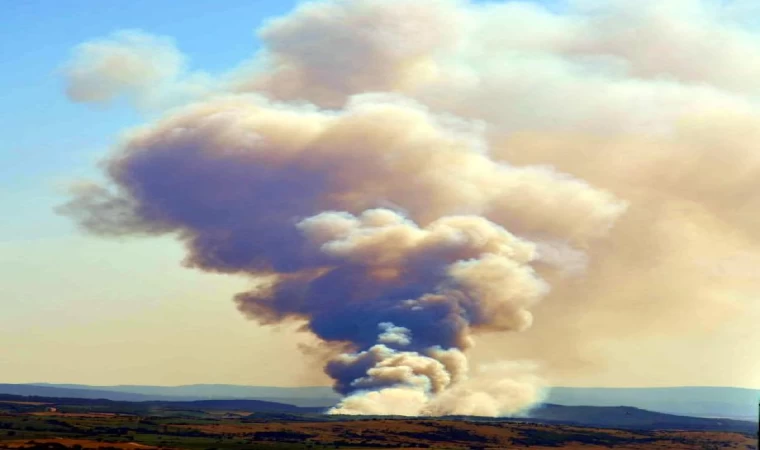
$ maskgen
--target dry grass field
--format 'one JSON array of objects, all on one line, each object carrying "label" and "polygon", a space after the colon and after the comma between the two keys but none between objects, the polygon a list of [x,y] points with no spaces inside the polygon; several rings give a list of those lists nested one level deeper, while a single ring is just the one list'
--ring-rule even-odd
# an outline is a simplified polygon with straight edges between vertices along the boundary
[{"label": "dry grass field", "polygon": [[70,448],[93,449],[99,449],[105,446],[112,448],[126,450],[151,450],[158,449],[158,447],[144,445],[132,442],[130,443],[110,443],[106,444],[94,440],[61,438],[53,438],[49,439],[38,439],[34,440],[34,444],[30,444],[29,440],[14,440],[4,441],[0,443],[0,448],[5,449],[20,449],[27,448],[33,445],[40,444],[59,444]]},{"label": "dry grass field", "polygon": [[445,419],[398,419],[376,418],[347,420],[275,417],[251,415],[245,418],[192,417],[180,414],[173,416],[141,416],[101,413],[46,413],[33,412],[20,414],[0,414],[0,449],[60,450],[67,449],[136,449],[140,450],[165,449],[229,450],[258,449],[378,449],[423,448],[457,450],[541,449],[593,449],[650,450],[664,449],[693,450],[755,449],[755,437],[746,434],[729,432],[625,430],[503,421],[485,422]]},{"label": "dry grass field", "polygon": [[359,445],[363,447],[381,448],[392,445],[407,448],[414,447],[452,449],[496,449],[519,448],[544,449],[554,448],[581,449],[608,448],[631,449],[754,449],[754,440],[748,436],[736,433],[657,431],[640,432],[552,425],[501,423],[479,423],[456,421],[416,419],[412,420],[379,420],[375,419],[343,422],[306,422],[221,423],[206,425],[177,425],[178,428],[197,430],[213,435],[236,436],[251,436],[256,441],[302,442],[307,441],[320,444]]}]

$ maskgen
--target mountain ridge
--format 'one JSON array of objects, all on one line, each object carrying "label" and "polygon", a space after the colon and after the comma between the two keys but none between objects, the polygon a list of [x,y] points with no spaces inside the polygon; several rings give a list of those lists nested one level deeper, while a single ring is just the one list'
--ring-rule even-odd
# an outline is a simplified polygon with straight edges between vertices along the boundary
[{"label": "mountain ridge", "polygon": [[[554,387],[549,391],[543,403],[567,406],[629,406],[656,412],[695,417],[715,417],[745,420],[756,420],[760,390],[748,388],[697,386],[677,386],[673,387],[594,388],[582,387]],[[102,398],[119,401],[183,401],[247,399],[285,403],[302,407],[330,407],[341,399],[331,388],[323,386],[291,387],[278,387],[217,384],[197,384],[173,386],[129,385],[97,386],[79,384],[25,383],[21,384],[0,384],[0,393],[23,395],[36,395],[75,398]]]},{"label": "mountain ridge", "polygon": [[[138,415],[148,417],[162,417],[177,416],[201,418],[218,418],[220,414],[232,415],[254,421],[299,421],[322,422],[364,420],[378,418],[408,420],[410,417],[394,416],[336,416],[324,415],[324,408],[304,408],[286,404],[249,400],[211,400],[182,402],[158,401],[134,402],[95,399],[36,397],[0,394],[0,413],[21,414],[38,414],[53,405],[59,410],[51,414],[66,414],[97,413]],[[667,430],[736,432],[751,436],[756,428],[755,422],[721,419],[699,418],[660,413],[629,407],[568,406],[545,404],[535,408],[526,415],[518,417],[501,417],[453,416],[429,417],[430,421],[452,419],[472,422],[557,424],[597,428],[648,431]]]}]

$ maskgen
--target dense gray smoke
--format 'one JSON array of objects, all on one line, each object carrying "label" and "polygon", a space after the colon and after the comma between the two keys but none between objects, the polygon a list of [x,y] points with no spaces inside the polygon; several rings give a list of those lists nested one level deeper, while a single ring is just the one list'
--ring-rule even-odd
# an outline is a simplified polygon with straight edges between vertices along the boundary
[{"label": "dense gray smoke", "polygon": [[[715,319],[734,310],[730,299],[758,283],[709,278],[689,257],[713,258],[739,247],[753,253],[758,247],[757,221],[759,158],[739,136],[758,124],[755,105],[740,94],[760,90],[760,68],[743,64],[744,57],[760,55],[760,45],[731,17],[716,18],[707,2],[595,1],[573,2],[565,14],[552,13],[535,4],[515,2],[479,5],[450,0],[333,0],[307,3],[288,16],[272,21],[259,32],[266,48],[254,61],[212,82],[183,68],[181,54],[166,40],[155,40],[155,53],[146,47],[154,38],[133,32],[83,45],[65,70],[73,100],[103,102],[124,94],[143,105],[188,103],[153,123],[129,132],[105,164],[108,184],[81,183],[61,210],[98,235],[171,234],[186,244],[188,267],[251,276],[256,286],[234,298],[241,313],[266,325],[294,320],[334,349],[325,369],[345,398],[333,413],[502,415],[515,413],[540,400],[542,381],[531,359],[542,363],[550,373],[563,371],[563,358],[583,351],[584,344],[613,327],[641,330],[641,323],[671,322],[685,301],[700,315],[712,310]],[[496,336],[529,330],[538,311],[547,324],[542,339],[503,349],[498,362],[476,370],[469,367],[467,354],[480,333]],[[660,60],[652,51],[662,45],[677,53],[698,43],[723,63],[698,64],[687,58]],[[691,28],[674,40],[662,22],[678,21],[678,14],[689,14]],[[656,31],[645,44],[618,29],[623,22],[634,30]],[[724,39],[720,49],[709,46],[712,36]],[[609,315],[622,310],[625,320]]]}]

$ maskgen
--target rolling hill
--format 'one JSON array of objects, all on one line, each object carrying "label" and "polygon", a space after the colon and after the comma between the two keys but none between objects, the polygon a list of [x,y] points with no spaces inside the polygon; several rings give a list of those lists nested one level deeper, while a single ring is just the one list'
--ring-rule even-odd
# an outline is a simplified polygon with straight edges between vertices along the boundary
[{"label": "rolling hill", "polygon": [[272,387],[208,384],[202,384],[178,386],[147,386],[131,385],[93,386],[77,384],[64,384],[34,383],[32,384],[0,384],[0,393],[24,395],[40,395],[61,397],[104,398],[114,400],[137,401],[161,400],[187,401],[217,399],[253,399],[286,403],[306,407],[332,406],[341,399],[330,387]]},{"label": "rolling hill", "polygon": [[756,423],[748,421],[681,416],[650,411],[629,407],[569,406],[546,404],[531,411],[528,420],[538,420],[544,423],[558,423],[572,425],[639,430],[677,430],[700,431],[719,431],[738,432],[752,434],[758,429]]},{"label": "rolling hill", "polygon": [[757,420],[760,391],[752,389],[719,387],[679,387],[657,388],[579,388],[557,387],[552,389],[546,399],[546,403],[570,406],[629,406],[658,412],[699,417],[715,417],[746,420]]},{"label": "rolling hill", "polygon": [[[368,420],[369,416],[335,416],[323,415],[324,408],[307,408],[281,403],[252,400],[149,401],[132,402],[101,399],[36,397],[0,394],[0,412],[17,413],[33,413],[46,410],[49,406],[55,406],[60,413],[104,413],[131,414],[143,416],[188,416],[200,418],[217,417],[221,414],[235,413],[239,417],[247,416],[254,421],[341,421]],[[450,417],[468,421],[498,423],[507,422],[553,424],[600,428],[610,428],[645,431],[672,430],[735,432],[751,435],[756,429],[756,422],[688,417],[654,412],[628,407],[565,406],[548,404],[533,409],[527,417],[510,418]]]},{"label": "rolling hill", "polygon": [[[757,417],[757,407],[760,391],[751,389],[716,387],[621,388],[595,388],[555,387],[550,390],[545,403],[568,406],[625,406],[663,413],[694,417],[723,418],[754,421]],[[330,407],[341,399],[328,387],[275,387],[205,384],[166,387],[162,386],[138,386],[130,385],[108,386],[95,386],[68,384],[35,383],[31,384],[0,384],[0,393],[20,395],[78,398],[100,398],[118,401],[185,401],[246,399],[288,404],[303,407]]]}]

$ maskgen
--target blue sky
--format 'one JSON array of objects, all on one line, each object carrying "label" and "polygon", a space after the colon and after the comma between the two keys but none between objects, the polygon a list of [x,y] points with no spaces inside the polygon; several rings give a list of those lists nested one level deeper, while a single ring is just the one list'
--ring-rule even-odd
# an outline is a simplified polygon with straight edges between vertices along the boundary
[{"label": "blue sky", "polygon": [[62,82],[56,73],[77,44],[123,29],[139,29],[153,34],[171,36],[188,56],[190,67],[213,73],[230,68],[256,51],[255,29],[267,18],[283,14],[292,8],[295,2],[290,0],[280,1],[235,0],[225,1],[223,9],[213,2],[197,0],[182,2],[157,2],[148,0],[103,2],[82,0],[60,2],[36,0],[6,3],[3,14],[6,26],[0,27],[0,53],[7,68],[0,73],[0,85],[3,89],[0,111],[0,177],[3,181],[0,190],[0,201],[13,213],[0,222],[0,241],[21,240],[53,236],[71,232],[70,223],[53,215],[50,210],[61,197],[56,193],[62,184],[74,177],[92,174],[95,160],[109,147],[118,132],[141,121],[140,116],[128,108],[112,107],[106,114],[91,107],[72,103],[64,95]]},{"label": "blue sky", "polygon": [[[240,360],[237,352],[250,351],[249,342],[264,339],[276,341],[269,332],[250,326],[226,301],[208,302],[209,297],[230,297],[242,284],[224,278],[204,276],[181,268],[182,251],[176,243],[166,240],[112,242],[83,235],[66,219],[55,214],[52,209],[65,200],[64,185],[77,178],[98,176],[96,163],[110,148],[121,131],[146,120],[132,109],[117,104],[106,111],[68,101],[59,71],[78,44],[125,29],[138,29],[153,34],[171,36],[189,59],[190,68],[213,73],[228,69],[258,50],[255,31],[265,19],[285,13],[293,7],[294,1],[227,0],[223,9],[212,1],[158,2],[147,0],[121,0],[104,2],[87,0],[45,1],[6,2],[0,32],[0,50],[6,70],[0,71],[2,94],[0,110],[0,202],[7,213],[0,220],[0,348],[0,372],[5,383],[47,380],[91,382],[174,382],[189,366],[166,364],[166,360],[194,360],[202,353],[213,360],[221,340],[240,343],[227,346],[233,350],[214,363],[229,381],[255,370],[256,359]],[[199,339],[210,334],[203,327],[230,324],[218,341]],[[293,347],[293,340],[280,334],[281,346],[272,345],[273,353]],[[166,317],[193,324],[167,331]],[[151,356],[145,351],[158,345],[163,349]],[[121,356],[107,362],[114,353]],[[142,280],[136,288],[134,278]]]}]

